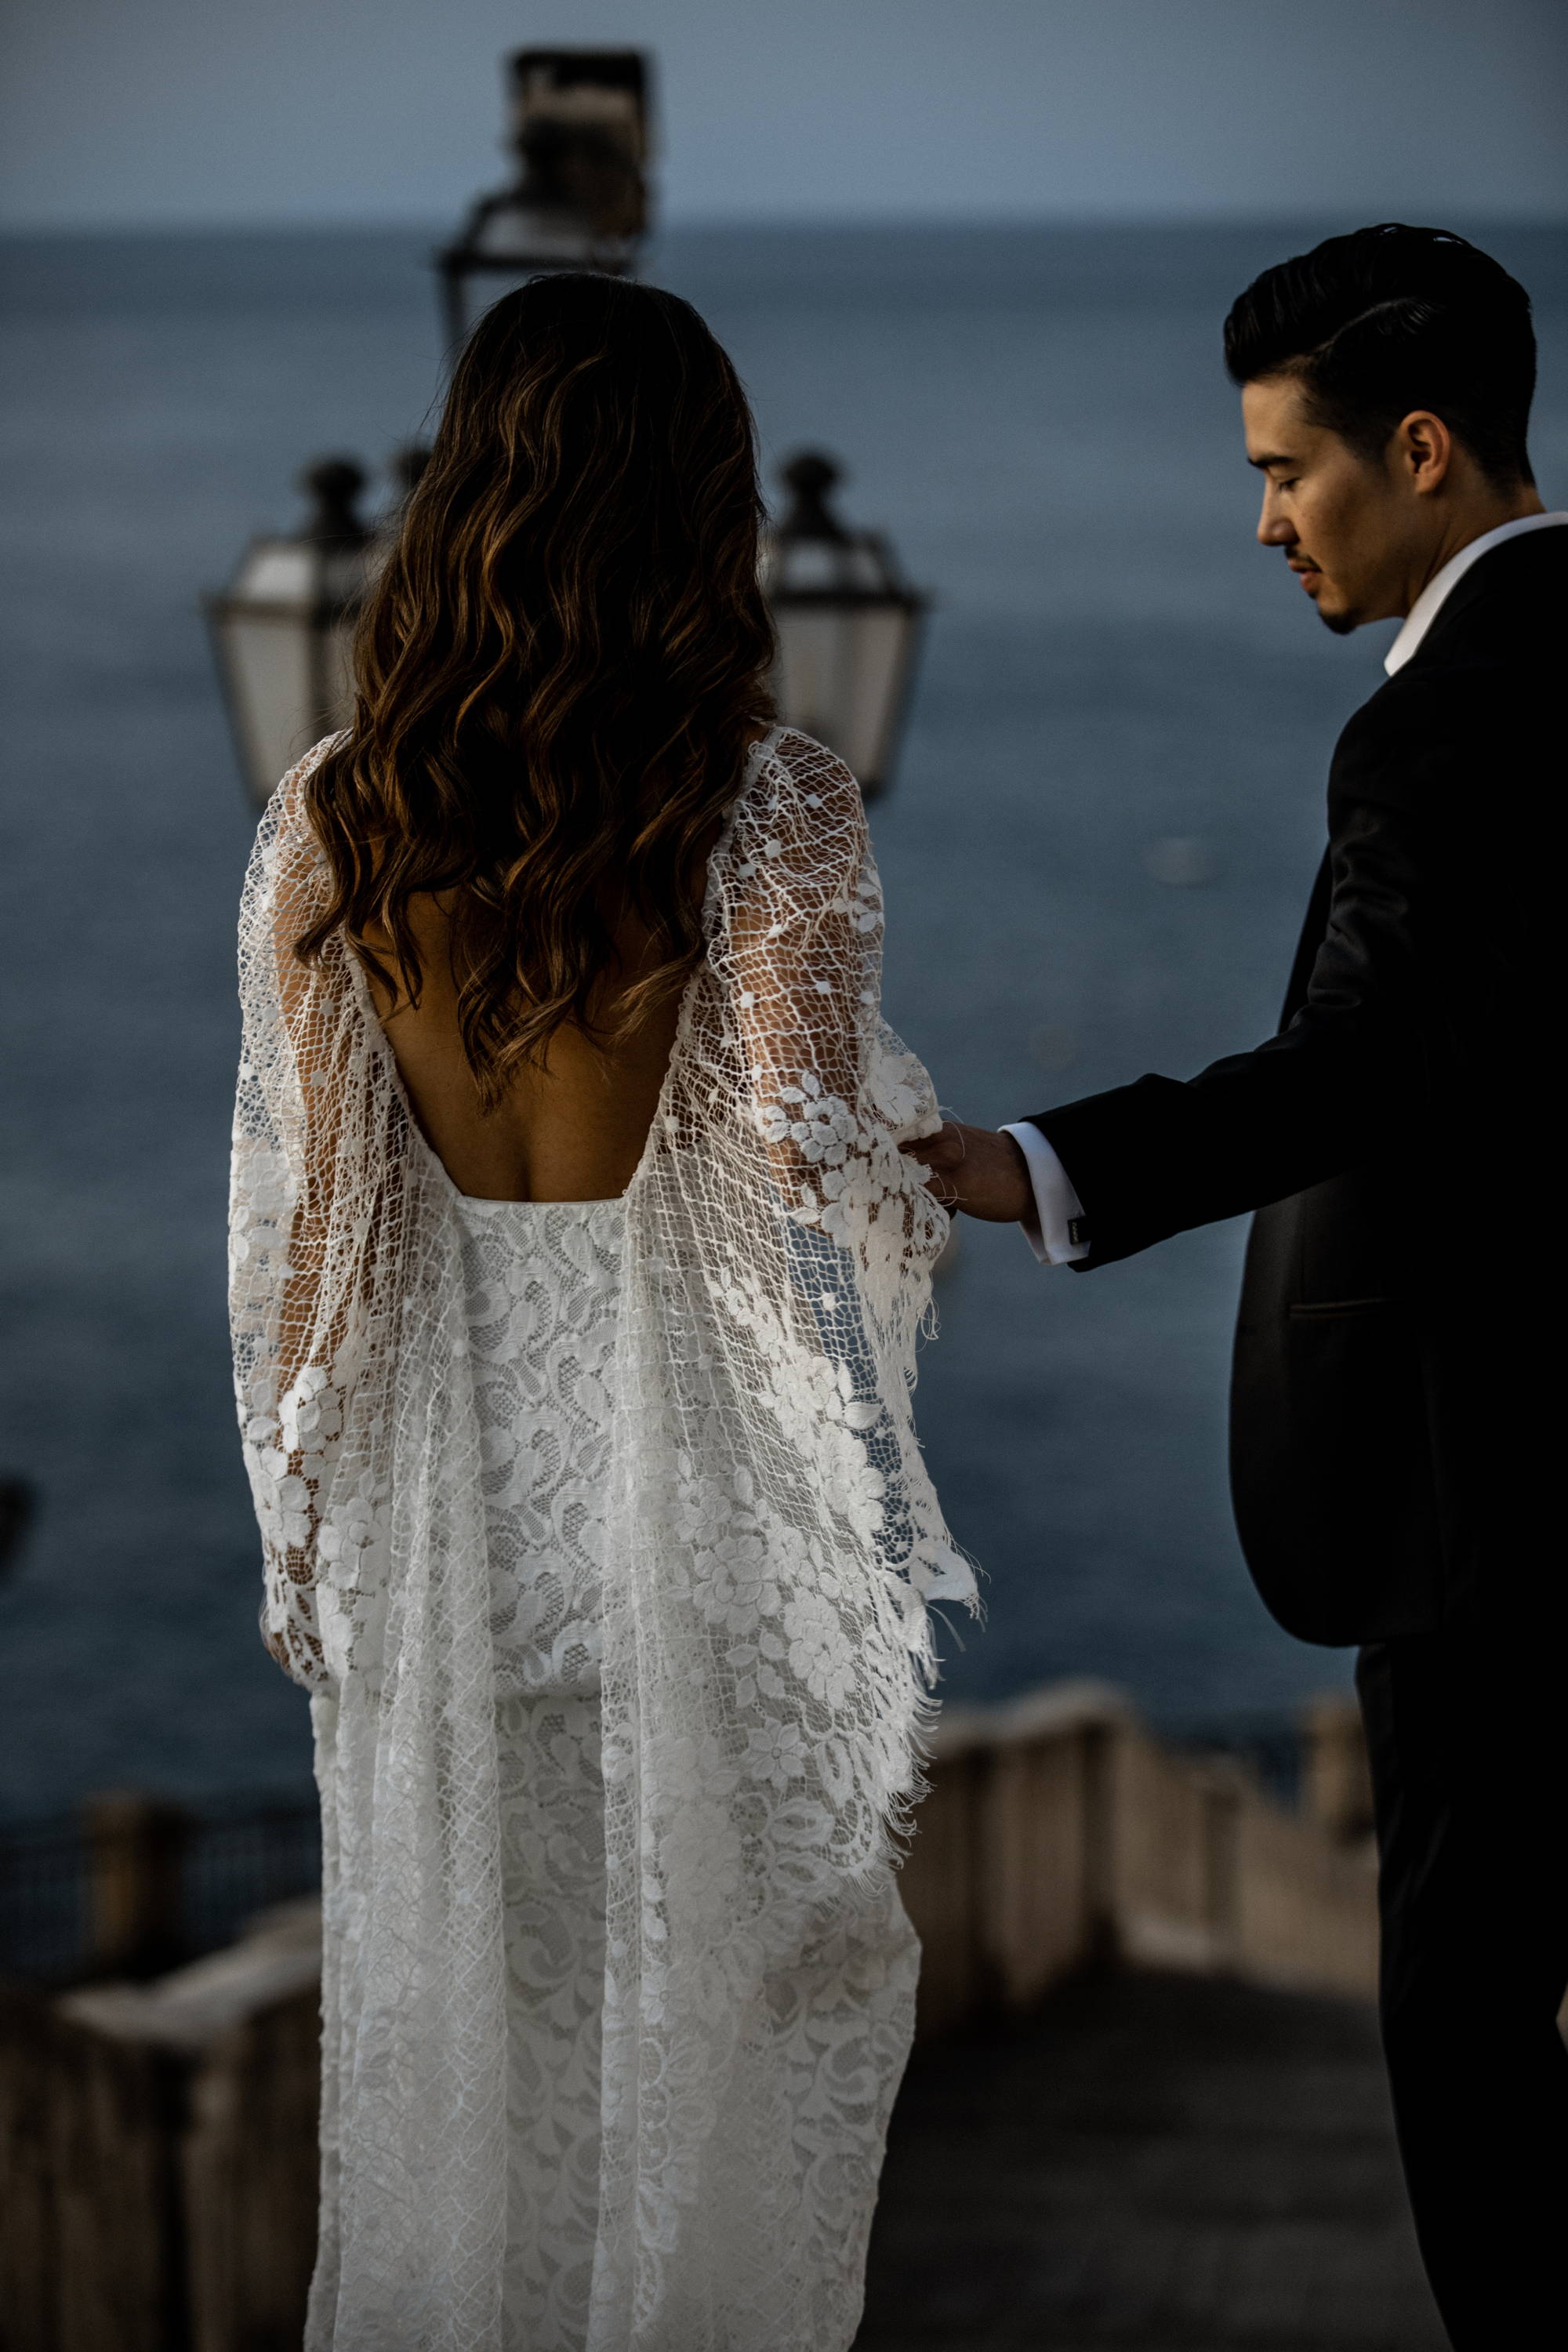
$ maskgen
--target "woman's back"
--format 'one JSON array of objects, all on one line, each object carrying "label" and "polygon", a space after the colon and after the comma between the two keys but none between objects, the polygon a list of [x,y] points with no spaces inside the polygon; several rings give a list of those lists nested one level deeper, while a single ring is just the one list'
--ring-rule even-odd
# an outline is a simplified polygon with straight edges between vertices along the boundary
[{"label": "woman's back", "polygon": [[[680,998],[669,993],[656,1002],[624,1036],[613,1033],[616,988],[635,980],[648,967],[648,928],[634,915],[624,916],[616,929],[616,974],[601,984],[591,1008],[596,1034],[565,1022],[552,1034],[540,1059],[514,1066],[494,1108],[485,1106],[464,1048],[449,914],[438,896],[421,894],[408,908],[424,971],[418,1002],[395,1003],[390,991],[371,975],[373,998],[422,1133],[459,1192],[483,1201],[581,1202],[616,1198],[625,1192],[643,1154],[676,1033]],[[371,947],[391,952],[385,934],[370,931]]]}]

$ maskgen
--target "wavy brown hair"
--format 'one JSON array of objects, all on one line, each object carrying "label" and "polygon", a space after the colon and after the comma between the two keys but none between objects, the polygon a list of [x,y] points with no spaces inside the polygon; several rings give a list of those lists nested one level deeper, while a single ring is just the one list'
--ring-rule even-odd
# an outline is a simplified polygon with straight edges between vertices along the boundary
[{"label": "wavy brown hair", "polygon": [[[409,912],[416,893],[443,894],[464,1049],[487,1108],[565,1022],[602,1039],[621,1034],[682,984],[702,954],[698,881],[720,820],[737,791],[753,722],[771,716],[772,624],[757,581],[759,498],[752,419],[735,370],[696,311],[668,292],[584,272],[534,278],[485,313],[460,355],[432,455],[365,607],[356,636],[354,722],[306,783],[307,811],[332,871],[331,902],[295,950],[311,960],[337,929],[395,1002],[418,1003],[424,972]],[[634,912],[651,936],[639,972],[628,980],[616,956],[616,924]]]}]

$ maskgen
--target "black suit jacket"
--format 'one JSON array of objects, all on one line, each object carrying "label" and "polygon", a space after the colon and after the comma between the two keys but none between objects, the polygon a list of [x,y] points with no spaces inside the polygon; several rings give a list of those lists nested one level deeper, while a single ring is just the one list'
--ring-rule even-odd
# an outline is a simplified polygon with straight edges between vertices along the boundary
[{"label": "black suit jacket", "polygon": [[1311,1642],[1346,1643],[1433,1629],[1463,1607],[1529,1623],[1562,1608],[1562,1256],[1568,1244],[1558,1178],[1563,705],[1568,658],[1568,526],[1510,540],[1478,560],[1449,593],[1415,655],[1355,713],[1338,742],[1329,780],[1329,849],[1310,900],[1279,1034],[1184,1083],[1155,1076],[1036,1117],[1076,1187],[1089,1226],[1091,1271],[1188,1227],[1256,1208],[1241,1299],[1232,1387],[1232,1485],[1240,1538],[1261,1597],[1285,1628]]}]

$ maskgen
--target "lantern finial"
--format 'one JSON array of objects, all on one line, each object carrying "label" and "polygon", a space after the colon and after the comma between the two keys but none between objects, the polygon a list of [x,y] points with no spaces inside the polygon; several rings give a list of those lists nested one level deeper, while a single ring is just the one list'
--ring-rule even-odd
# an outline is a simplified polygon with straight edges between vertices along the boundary
[{"label": "lantern finial", "polygon": [[356,501],[368,478],[364,469],[353,458],[331,456],[315,461],[300,477],[300,486],[313,501],[312,509],[301,536],[318,545],[363,545],[371,534],[356,511]]},{"label": "lantern finial", "polygon": [[781,469],[781,478],[793,495],[793,504],[777,529],[780,541],[817,540],[844,544],[848,535],[826,505],[827,496],[842,478],[843,468],[824,452],[802,451],[787,461]]}]

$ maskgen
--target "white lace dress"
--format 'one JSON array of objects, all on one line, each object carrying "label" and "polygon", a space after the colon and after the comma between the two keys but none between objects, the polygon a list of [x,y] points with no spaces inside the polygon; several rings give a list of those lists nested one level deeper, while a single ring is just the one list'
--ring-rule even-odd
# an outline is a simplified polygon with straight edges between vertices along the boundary
[{"label": "white lace dress", "polygon": [[458,1194],[417,1132],[356,964],[339,941],[310,968],[290,952],[327,886],[294,772],[263,819],[241,919],[245,1050],[235,1129],[231,1299],[239,1412],[267,1559],[268,1646],[313,1696],[325,1861],[321,2231],[307,2352],[845,2352],[854,2334],[887,2120],[910,2041],[918,1955],[891,1867],[917,1792],[932,1654],[928,1602],[974,1596],[927,1480],[910,1412],[915,1340],[947,1221],[897,1142],[936,1123],[929,1080],[879,1020],[880,900],[854,779],[808,739],[775,731],[754,751],[710,869],[704,938],[644,1160],[622,1201],[572,1205],[479,1202]]},{"label": "white lace dress", "polygon": [[537,1205],[453,1198],[463,1237],[466,1324],[482,1449],[492,1621],[496,1642],[502,1895],[508,1991],[505,2342],[523,2352],[580,2352],[587,2338],[599,2198],[605,1919],[605,1867],[600,1708],[602,1564],[625,1213],[619,1202]]},{"label": "white lace dress", "polygon": [[[506,2352],[580,2352],[588,2340],[599,2207],[605,1930],[605,1851],[600,1717],[601,1593],[626,1211],[619,1201],[539,1204],[489,1202],[453,1193],[453,1212],[462,1230],[466,1327],[481,1445],[498,1694],[502,1899],[508,1988],[507,2138],[508,2210],[503,2315]],[[913,1992],[919,1948],[895,1894],[882,1908],[880,1945],[863,1937],[862,1965],[881,1959],[885,1983],[904,2000]]]}]

